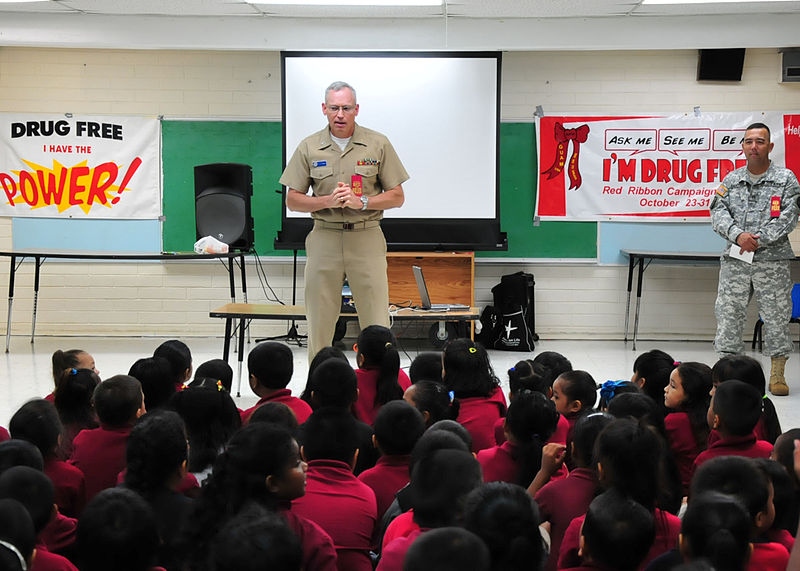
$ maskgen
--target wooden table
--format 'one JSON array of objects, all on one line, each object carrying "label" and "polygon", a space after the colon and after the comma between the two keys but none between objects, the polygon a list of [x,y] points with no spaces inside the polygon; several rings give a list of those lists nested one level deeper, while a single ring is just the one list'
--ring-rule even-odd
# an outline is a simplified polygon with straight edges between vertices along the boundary
[{"label": "wooden table", "polygon": [[[225,337],[223,351],[223,360],[228,361],[230,349],[229,344],[233,328],[233,321],[238,319],[238,339],[237,396],[240,396],[241,378],[242,365],[244,356],[244,339],[248,320],[256,319],[275,320],[301,320],[306,318],[305,306],[296,305],[286,305],[235,303],[230,303],[209,312],[210,317],[225,319]],[[408,308],[400,309],[392,312],[392,318],[397,321],[406,320],[414,320],[438,322],[442,325],[446,322],[471,322],[480,318],[480,310],[476,307],[471,306],[469,310],[449,311],[430,311]],[[341,313],[340,317],[351,320],[359,318],[356,313]]]}]

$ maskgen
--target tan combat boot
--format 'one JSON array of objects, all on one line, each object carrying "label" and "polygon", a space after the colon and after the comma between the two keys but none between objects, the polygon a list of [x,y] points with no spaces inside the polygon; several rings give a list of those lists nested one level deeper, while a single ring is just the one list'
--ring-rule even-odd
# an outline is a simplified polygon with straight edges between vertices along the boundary
[{"label": "tan combat boot", "polygon": [[771,358],[771,368],[769,382],[769,391],[776,396],[787,396],[789,393],[789,389],[784,376],[784,370],[787,359],[787,356],[776,356]]}]

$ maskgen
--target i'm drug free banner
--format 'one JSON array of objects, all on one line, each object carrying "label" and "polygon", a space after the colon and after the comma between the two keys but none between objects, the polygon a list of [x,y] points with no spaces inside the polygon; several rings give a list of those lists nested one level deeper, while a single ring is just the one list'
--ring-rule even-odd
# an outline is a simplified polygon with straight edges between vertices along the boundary
[{"label": "i'm drug free banner", "polygon": [[710,201],[728,172],[747,163],[741,146],[745,128],[753,122],[762,122],[770,127],[774,148],[769,157],[778,165],[791,168],[800,179],[800,115],[780,112],[711,113],[658,116],[552,116],[537,118],[538,188],[535,214],[543,219],[586,221],[708,221]]},{"label": "i'm drug free banner", "polygon": [[31,114],[0,114],[0,216],[67,218],[86,218],[157,219],[161,213],[160,189],[159,124],[157,118],[104,116],[75,116]]}]

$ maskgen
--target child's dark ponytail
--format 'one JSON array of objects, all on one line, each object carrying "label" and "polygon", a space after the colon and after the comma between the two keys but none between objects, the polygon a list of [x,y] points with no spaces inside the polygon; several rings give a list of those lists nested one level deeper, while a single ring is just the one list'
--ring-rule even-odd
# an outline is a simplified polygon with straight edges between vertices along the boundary
[{"label": "child's dark ponytail", "polygon": [[400,358],[396,346],[396,339],[388,328],[377,325],[371,325],[364,329],[358,337],[358,353],[363,356],[363,367],[375,368],[379,370],[374,404],[377,406],[385,404],[390,401],[402,398],[403,392],[398,382],[398,378],[400,367]]},{"label": "child's dark ponytail", "polygon": [[524,487],[528,487],[541,467],[541,460],[542,448],[555,430],[558,422],[558,413],[553,402],[538,391],[530,391],[526,390],[515,396],[509,407],[506,419],[506,426],[517,445],[515,458],[519,466],[517,483]]}]

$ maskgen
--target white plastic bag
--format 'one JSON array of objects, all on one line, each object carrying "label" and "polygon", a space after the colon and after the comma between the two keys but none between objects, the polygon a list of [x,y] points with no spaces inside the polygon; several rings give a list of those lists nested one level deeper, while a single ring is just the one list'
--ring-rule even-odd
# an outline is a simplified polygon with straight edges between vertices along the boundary
[{"label": "white plastic bag", "polygon": [[229,252],[229,245],[222,242],[211,236],[206,236],[198,240],[194,245],[194,251],[197,253],[210,253],[217,254]]}]

